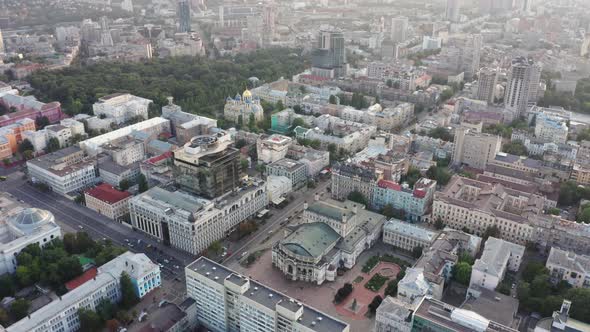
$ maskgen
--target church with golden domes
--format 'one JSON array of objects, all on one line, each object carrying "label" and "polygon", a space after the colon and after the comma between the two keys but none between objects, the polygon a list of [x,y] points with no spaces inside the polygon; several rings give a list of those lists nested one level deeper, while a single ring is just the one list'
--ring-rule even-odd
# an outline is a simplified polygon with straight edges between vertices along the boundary
[{"label": "church with golden domes", "polygon": [[264,117],[263,109],[260,103],[260,99],[257,97],[253,97],[251,92],[249,90],[245,90],[241,96],[238,93],[234,98],[228,97],[224,108],[224,116],[226,120],[231,121],[237,124],[241,122],[243,125],[247,125],[250,119],[251,115],[253,115],[256,122],[262,121]]}]

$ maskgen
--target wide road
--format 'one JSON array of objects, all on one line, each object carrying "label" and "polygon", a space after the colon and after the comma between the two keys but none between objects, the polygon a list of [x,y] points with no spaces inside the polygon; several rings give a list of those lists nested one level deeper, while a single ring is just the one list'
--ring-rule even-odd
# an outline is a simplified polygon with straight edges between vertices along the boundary
[{"label": "wide road", "polygon": [[222,262],[227,263],[232,259],[241,259],[243,254],[248,251],[252,244],[256,244],[269,235],[269,231],[274,231],[281,226],[275,227],[285,221],[289,217],[291,217],[303,210],[304,201],[311,203],[314,199],[315,194],[318,194],[325,191],[325,189],[331,184],[330,180],[323,180],[318,183],[315,189],[303,189],[300,191],[292,194],[295,198],[285,207],[282,209],[272,209],[273,216],[252,236],[248,237],[234,245],[230,255]]},{"label": "wide road", "polygon": [[32,206],[50,211],[54,215],[64,232],[83,231],[87,233],[95,240],[102,240],[107,239],[118,245],[123,246],[133,252],[142,252],[146,254],[154,261],[162,264],[162,270],[167,271],[170,278],[184,278],[183,267],[194,261],[196,257],[188,253],[163,245],[156,240],[140,232],[123,225],[54,193],[44,193],[31,186],[22,178],[23,174],[19,172],[9,175],[7,180],[0,183],[0,190],[9,192],[17,198]]}]

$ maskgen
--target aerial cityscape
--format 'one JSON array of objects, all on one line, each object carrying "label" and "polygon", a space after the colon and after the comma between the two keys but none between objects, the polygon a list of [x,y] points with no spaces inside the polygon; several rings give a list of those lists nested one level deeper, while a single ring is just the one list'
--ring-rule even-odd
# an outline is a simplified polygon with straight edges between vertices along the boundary
[{"label": "aerial cityscape", "polygon": [[0,0],[0,332],[569,332],[590,332],[590,0]]}]

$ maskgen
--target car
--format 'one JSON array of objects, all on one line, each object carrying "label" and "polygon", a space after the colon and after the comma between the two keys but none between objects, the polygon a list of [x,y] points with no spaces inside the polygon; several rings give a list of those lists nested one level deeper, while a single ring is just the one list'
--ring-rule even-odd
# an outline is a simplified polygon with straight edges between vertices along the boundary
[{"label": "car", "polygon": [[241,256],[241,257],[245,257],[248,253],[248,251],[246,251],[242,253]]},{"label": "car", "polygon": [[176,269],[177,269],[181,268],[177,265],[174,265],[175,270]]},{"label": "car", "polygon": [[132,248],[134,247],[133,244],[129,243],[128,242],[128,246]]},{"label": "car", "polygon": [[0,176],[0,181],[4,181],[8,178],[6,176]]},{"label": "car", "polygon": [[171,262],[167,259],[164,259],[164,263],[168,264],[169,263]]},{"label": "car", "polygon": [[107,238],[103,237],[102,239],[103,241],[107,241]]},{"label": "car", "polygon": [[81,229],[85,228],[81,225],[78,225],[79,230],[80,229]]},{"label": "car", "polygon": [[227,252],[223,252],[221,255],[221,257],[226,257],[227,256]]},{"label": "car", "polygon": [[160,268],[163,268],[164,267],[163,264],[159,263],[158,264]]},{"label": "car", "polygon": [[129,239],[124,239],[125,242],[129,242]]},{"label": "car", "polygon": [[516,288],[516,284],[514,282],[511,286],[512,289],[515,289]]}]

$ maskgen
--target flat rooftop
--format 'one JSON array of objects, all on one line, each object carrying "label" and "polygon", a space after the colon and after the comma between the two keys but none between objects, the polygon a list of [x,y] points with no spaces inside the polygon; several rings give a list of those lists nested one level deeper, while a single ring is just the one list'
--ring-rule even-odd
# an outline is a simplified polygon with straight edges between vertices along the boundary
[{"label": "flat rooftop", "polygon": [[[277,305],[292,309],[295,305],[303,307],[303,314],[301,318],[297,323],[304,326],[312,331],[323,332],[334,332],[341,331],[348,327],[348,324],[329,316],[309,306],[299,302],[264,285],[256,281],[250,280],[250,288],[242,295],[254,301],[274,311]],[[220,284],[223,285],[226,278],[236,278],[239,274],[227,268],[204,257],[200,258],[188,265],[186,268]]]}]

